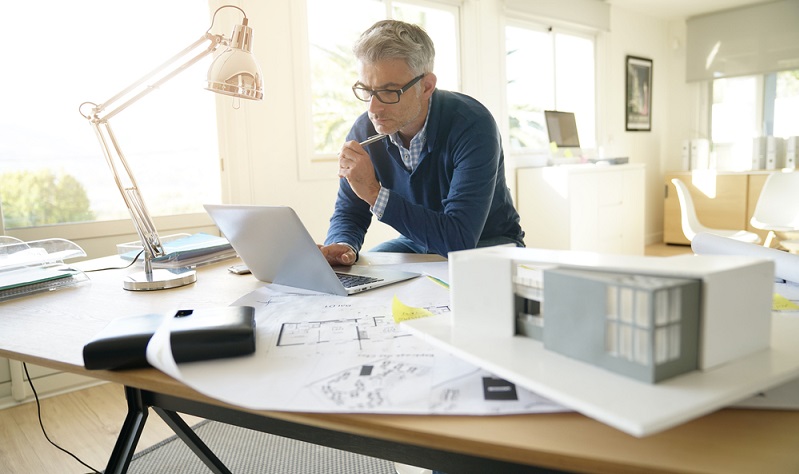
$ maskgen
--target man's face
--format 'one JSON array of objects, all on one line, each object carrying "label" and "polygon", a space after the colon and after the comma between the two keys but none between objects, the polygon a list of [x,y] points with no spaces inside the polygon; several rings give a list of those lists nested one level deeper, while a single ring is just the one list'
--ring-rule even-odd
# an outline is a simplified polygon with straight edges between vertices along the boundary
[{"label": "man's face", "polygon": [[[408,135],[413,136],[423,126],[426,111],[423,90],[422,80],[401,95],[399,103],[391,104],[386,104],[373,97],[368,104],[368,115],[378,133],[389,134],[401,131]],[[415,75],[403,60],[382,60],[372,64],[359,63],[359,85],[372,90],[398,90],[414,79]]]}]

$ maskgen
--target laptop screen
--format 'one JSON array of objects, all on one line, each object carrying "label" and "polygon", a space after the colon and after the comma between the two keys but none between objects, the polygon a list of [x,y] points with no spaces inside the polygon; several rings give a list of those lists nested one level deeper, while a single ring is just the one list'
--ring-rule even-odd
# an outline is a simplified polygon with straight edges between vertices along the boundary
[{"label": "laptop screen", "polygon": [[550,143],[554,142],[559,148],[579,148],[580,146],[575,117],[574,113],[570,112],[552,111],[544,111]]}]

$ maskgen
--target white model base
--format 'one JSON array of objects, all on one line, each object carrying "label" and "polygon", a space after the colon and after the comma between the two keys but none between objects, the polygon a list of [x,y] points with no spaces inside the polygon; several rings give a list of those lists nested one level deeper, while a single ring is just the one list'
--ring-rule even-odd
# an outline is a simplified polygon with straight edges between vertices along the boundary
[{"label": "white model base", "polygon": [[748,398],[757,393],[799,378],[799,318],[794,315],[773,314],[771,348],[752,354],[705,371],[696,371],[655,384],[643,383],[544,349],[542,343],[522,336],[494,337],[481,333],[453,330],[451,315],[441,315],[404,322],[403,325],[422,338],[506,379],[581,413],[637,437],[647,436],[670,428]]}]

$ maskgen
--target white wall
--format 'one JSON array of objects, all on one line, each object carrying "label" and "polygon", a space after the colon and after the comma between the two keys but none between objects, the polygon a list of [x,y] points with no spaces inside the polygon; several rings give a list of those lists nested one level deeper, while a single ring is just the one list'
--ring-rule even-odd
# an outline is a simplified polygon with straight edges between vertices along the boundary
[{"label": "white wall", "polygon": [[[662,214],[663,194],[661,160],[663,145],[669,126],[667,119],[670,101],[669,74],[671,66],[666,46],[667,24],[661,20],[613,7],[611,11],[611,29],[609,33],[603,34],[599,46],[598,133],[597,138],[598,146],[603,146],[607,156],[628,156],[633,163],[642,163],[646,165],[645,243],[651,243],[662,239]],[[653,60],[652,98],[652,131],[625,132],[625,102],[626,58],[628,54]]]},{"label": "white wall", "polygon": [[[709,87],[704,83],[687,83],[685,79],[685,20],[669,22],[613,6],[611,14],[611,31],[605,39],[609,45],[607,63],[612,68],[603,75],[602,96],[610,99],[610,103],[605,102],[600,106],[610,124],[608,130],[600,130],[599,138],[612,155],[629,155],[632,161],[647,164],[645,236],[647,244],[662,242],[664,185],[663,177],[666,172],[682,169],[681,148],[684,139],[709,138],[709,120],[706,106]],[[652,132],[624,132],[624,61],[627,54],[653,59],[652,115]]]},{"label": "white wall", "polygon": [[[598,140],[610,154],[630,156],[631,160],[647,164],[645,236],[647,244],[662,242],[663,228],[663,202],[665,190],[663,177],[666,172],[682,169],[681,146],[684,139],[709,138],[708,94],[710,89],[706,83],[686,83],[686,28],[684,20],[667,21],[613,6],[611,12],[611,31],[601,39],[606,49],[600,79],[600,111]],[[624,61],[627,54],[653,59],[653,119],[651,132],[625,132],[624,127]]]}]

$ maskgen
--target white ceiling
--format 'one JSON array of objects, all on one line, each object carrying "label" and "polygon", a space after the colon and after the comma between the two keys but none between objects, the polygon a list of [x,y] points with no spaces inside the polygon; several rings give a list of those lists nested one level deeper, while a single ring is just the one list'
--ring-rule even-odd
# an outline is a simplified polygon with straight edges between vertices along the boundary
[{"label": "white ceiling", "polygon": [[720,11],[758,3],[767,3],[775,0],[607,0],[609,4],[663,19],[671,20],[676,19],[683,19],[702,14]]}]

